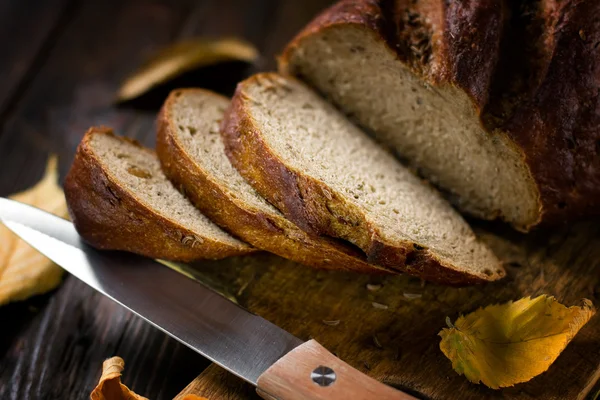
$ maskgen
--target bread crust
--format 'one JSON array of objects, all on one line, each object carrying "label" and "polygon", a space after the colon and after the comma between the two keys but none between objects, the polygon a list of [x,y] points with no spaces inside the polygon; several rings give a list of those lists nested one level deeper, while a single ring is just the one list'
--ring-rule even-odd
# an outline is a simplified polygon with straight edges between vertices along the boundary
[{"label": "bread crust", "polygon": [[[121,187],[115,177],[105,170],[90,146],[90,141],[93,135],[102,134],[116,137],[111,129],[106,127],[92,127],[86,133],[77,149],[74,161],[64,183],[64,190],[70,216],[78,232],[85,241],[94,247],[105,250],[123,250],[149,257],[184,262],[190,262],[206,259],[220,259],[226,257],[251,253],[257,250],[249,246],[242,245],[238,246],[222,243],[207,237],[198,238],[194,232],[160,215],[140,202],[125,189]],[[133,140],[125,138],[119,139],[128,141],[141,148],[140,144]],[[154,156],[152,150],[144,149]]]},{"label": "bread crust", "polygon": [[443,42],[445,49],[445,53],[439,57],[443,60],[443,68],[441,68],[439,82],[448,81],[461,88],[470,96],[477,108],[477,113],[481,114],[489,99],[491,81],[498,61],[505,17],[505,2],[500,0],[478,0],[474,7],[474,2],[460,1],[438,1],[444,8],[444,24],[442,28]]},{"label": "bread crust", "polygon": [[[347,202],[323,183],[290,168],[269,147],[263,140],[259,129],[254,123],[246,106],[246,102],[252,100],[244,90],[246,85],[260,84],[261,80],[281,80],[275,73],[256,74],[239,84],[224,118],[221,131],[225,145],[227,155],[233,164],[261,195],[277,207],[288,218],[305,230],[318,235],[326,235],[344,238],[353,242],[365,252],[370,262],[431,281],[455,286],[483,283],[503,277],[503,272],[489,276],[471,274],[461,271],[439,259],[433,252],[412,242],[394,243],[386,243],[359,208]],[[492,267],[501,271],[500,265]]]},{"label": "bread crust", "polygon": [[[295,75],[291,56],[303,46],[303,41],[310,36],[338,27],[352,25],[377,37],[403,63],[408,65],[429,84],[438,86],[449,85],[458,87],[470,97],[481,127],[489,132],[490,141],[499,134],[524,161],[529,173],[527,178],[538,194],[538,218],[523,225],[514,225],[517,229],[527,231],[540,224],[560,224],[587,216],[600,214],[600,26],[600,2],[593,0],[540,0],[542,27],[547,30],[540,39],[533,33],[522,40],[540,40],[541,55],[535,55],[535,75],[525,79],[534,79],[518,97],[518,103],[509,114],[498,119],[490,108],[490,103],[498,104],[507,93],[494,93],[491,89],[494,84],[503,89],[511,85],[501,82],[504,67],[510,64],[510,53],[502,53],[502,41],[510,32],[510,11],[503,0],[451,1],[432,0],[417,2],[419,8],[439,27],[432,32],[432,57],[425,62],[411,63],[405,50],[407,46],[398,12],[414,6],[410,0],[342,0],[319,15],[289,43],[279,60],[280,72]],[[526,46],[522,43],[512,43],[508,46]],[[489,218],[498,217],[492,213]]]},{"label": "bread crust", "polygon": [[476,8],[470,2],[434,0],[419,1],[419,11],[438,24],[437,29],[429,28],[431,37],[432,57],[410,61],[410,43],[402,43],[402,32],[415,28],[404,27],[401,20],[404,10],[415,7],[412,0],[342,0],[325,10],[306,26],[286,47],[278,60],[281,73],[293,75],[293,68],[290,64],[291,54],[300,47],[304,39],[314,34],[323,32],[338,25],[351,25],[368,31],[377,36],[399,60],[412,66],[414,71],[419,74],[426,74],[428,79],[433,83],[439,84],[450,83],[464,90],[471,98],[479,114],[487,102],[490,83],[498,57],[503,28],[504,10],[504,2],[496,0],[478,0]]},{"label": "bread crust", "polygon": [[308,235],[281,215],[266,213],[236,197],[212,178],[209,173],[196,163],[191,157],[177,137],[176,128],[171,112],[172,106],[179,96],[188,93],[200,93],[214,97],[218,101],[226,100],[229,104],[229,99],[203,89],[181,89],[172,92],[161,109],[157,121],[157,152],[164,172],[176,186],[182,187],[189,199],[206,215],[224,229],[259,248],[312,267],[334,270],[346,270],[366,273],[387,274],[395,272],[368,263],[363,253],[351,247],[327,238]]},{"label": "bread crust", "polygon": [[547,49],[550,54],[542,68],[542,78],[534,93],[524,101],[504,128],[510,137],[525,153],[526,159],[539,188],[543,205],[543,220],[548,223],[562,223],[592,215],[600,215],[600,17],[600,2],[593,0],[574,0],[560,2],[560,6],[547,18],[556,22],[548,34],[551,47]]},{"label": "bread crust", "polygon": [[379,4],[381,0],[343,0],[336,3],[319,14],[287,44],[283,52],[278,58],[278,66],[280,73],[288,75],[294,75],[293,65],[290,64],[290,60],[293,53],[301,46],[304,39],[316,33],[320,33],[337,25],[351,24],[371,32],[378,36],[385,44],[389,43],[392,36],[392,31],[388,29],[387,32],[382,10]]}]

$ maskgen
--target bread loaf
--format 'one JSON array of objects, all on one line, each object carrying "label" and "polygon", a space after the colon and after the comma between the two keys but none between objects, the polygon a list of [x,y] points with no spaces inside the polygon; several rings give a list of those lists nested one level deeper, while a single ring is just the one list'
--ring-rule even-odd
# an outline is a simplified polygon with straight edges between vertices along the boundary
[{"label": "bread loaf", "polygon": [[307,82],[424,176],[444,190],[456,205],[475,216],[488,219],[501,218],[524,232],[543,222],[558,223],[600,213],[600,12],[598,0],[544,0],[532,2],[484,0],[464,1],[423,0],[342,0],[316,18],[288,45],[280,60],[280,70]]}]

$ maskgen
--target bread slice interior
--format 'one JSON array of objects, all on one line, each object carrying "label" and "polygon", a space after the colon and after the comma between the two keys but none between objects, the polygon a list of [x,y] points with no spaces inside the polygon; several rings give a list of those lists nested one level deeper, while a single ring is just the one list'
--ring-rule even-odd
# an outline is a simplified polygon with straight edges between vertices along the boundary
[{"label": "bread slice interior", "polygon": [[220,135],[220,123],[230,103],[229,99],[212,92],[200,89],[181,89],[172,92],[162,109],[158,125],[157,151],[165,172],[172,181],[184,188],[187,195],[199,209],[216,223],[231,233],[256,247],[309,266],[326,269],[347,270],[371,273],[389,273],[394,271],[368,263],[363,252],[339,240],[307,234],[286,218],[248,183],[233,166],[226,155],[223,141]]},{"label": "bread slice interior", "polygon": [[[412,252],[413,244],[416,249],[425,249],[429,256],[445,268],[485,280],[494,280],[503,276],[504,272],[494,254],[478,240],[467,223],[436,190],[418,178],[326,101],[299,81],[272,73],[256,75],[241,83],[238,87],[229,119],[244,121],[238,125],[228,127],[238,132],[224,131],[230,150],[230,156],[240,171],[252,171],[277,177],[282,174],[283,168],[269,167],[260,154],[265,152],[296,177],[295,183],[289,185],[290,179],[261,179],[262,184],[256,185],[261,194],[280,207],[289,218],[302,219],[302,215],[311,220],[303,222],[317,224],[316,229],[337,237],[348,240],[364,250],[369,257],[376,257],[374,243],[378,242],[402,255]],[[280,198],[287,191],[276,185],[288,185],[288,193],[300,192],[300,207],[307,207],[300,213],[286,208]],[[240,153],[239,142],[255,147]]]},{"label": "bread slice interior", "polygon": [[285,72],[299,77],[321,93],[370,133],[380,142],[394,151],[395,155],[417,169],[419,173],[448,193],[451,200],[460,208],[477,217],[488,219],[502,218],[519,229],[526,230],[540,220],[539,193],[523,154],[501,130],[489,132],[483,125],[473,101],[465,92],[451,85],[436,86],[428,82],[424,74],[403,63],[377,32],[361,25],[339,23],[320,30],[315,30],[301,38],[288,49],[281,67]]},{"label": "bread slice interior", "polygon": [[269,213],[280,214],[277,210],[255,191],[231,164],[224,152],[224,147],[220,134],[220,123],[229,104],[229,99],[201,90],[182,90],[180,95],[172,105],[171,116],[177,127],[176,135],[185,151],[201,169],[233,197],[239,199],[250,207]]},{"label": "bread slice interior", "polygon": [[241,249],[251,249],[247,244],[233,237],[221,229],[198,210],[184,195],[179,192],[163,173],[158,159],[154,153],[136,144],[113,135],[103,134],[94,134],[89,143],[91,148],[104,169],[117,180],[119,185],[130,193],[141,204],[164,218],[192,231],[197,239],[207,238],[213,241]]}]

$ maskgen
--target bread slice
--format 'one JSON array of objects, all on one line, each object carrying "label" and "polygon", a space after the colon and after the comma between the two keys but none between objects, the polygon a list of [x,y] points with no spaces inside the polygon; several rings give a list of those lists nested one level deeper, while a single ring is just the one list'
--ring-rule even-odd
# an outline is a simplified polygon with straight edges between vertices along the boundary
[{"label": "bread slice", "polygon": [[78,147],[74,161],[65,181],[64,190],[70,214],[77,230],[84,240],[96,248],[128,251],[154,258],[186,262],[204,259],[216,259],[250,253],[257,250],[227,234],[203,215],[169,182],[161,170],[159,162],[154,152],[129,139],[115,136],[110,128],[94,127],[88,130]]},{"label": "bread slice", "polygon": [[599,1],[477,1],[342,0],[320,14],[287,46],[280,60],[280,71],[305,81],[430,181],[443,189],[457,206],[475,216],[488,219],[501,218],[520,230],[526,231],[543,222],[559,223],[600,213],[600,75],[597,67],[600,57]]},{"label": "bread slice", "polygon": [[336,109],[299,81],[272,73],[254,75],[239,84],[223,122],[222,131],[227,154],[235,167],[256,189],[288,218],[310,233],[348,240],[363,250],[370,262],[437,282],[456,285],[491,281],[501,278],[505,273],[495,255],[478,240],[468,225],[455,210],[430,187],[415,176],[343,116]]},{"label": "bread slice", "polygon": [[393,272],[367,263],[365,255],[359,250],[332,239],[309,235],[288,220],[274,207],[262,198],[243,178],[231,164],[224,151],[224,146],[219,133],[219,125],[230,102],[227,98],[202,89],[184,89],[173,91],[164,104],[158,120],[157,153],[167,176],[178,186],[184,188],[186,194],[203,213],[226,230],[256,247],[304,264],[319,268],[348,270],[371,273]]}]

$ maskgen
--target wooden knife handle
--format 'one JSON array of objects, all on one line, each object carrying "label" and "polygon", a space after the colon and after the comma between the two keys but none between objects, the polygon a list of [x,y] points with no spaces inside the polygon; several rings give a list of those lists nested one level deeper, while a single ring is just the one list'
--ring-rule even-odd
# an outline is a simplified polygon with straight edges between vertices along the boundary
[{"label": "wooden knife handle", "polygon": [[394,389],[358,371],[335,356],[314,340],[310,340],[291,351],[279,360],[260,376],[257,383],[257,393],[266,400],[347,400],[416,400],[414,397]]}]

